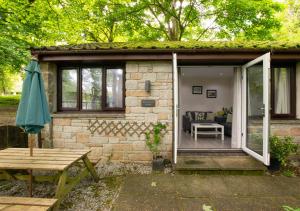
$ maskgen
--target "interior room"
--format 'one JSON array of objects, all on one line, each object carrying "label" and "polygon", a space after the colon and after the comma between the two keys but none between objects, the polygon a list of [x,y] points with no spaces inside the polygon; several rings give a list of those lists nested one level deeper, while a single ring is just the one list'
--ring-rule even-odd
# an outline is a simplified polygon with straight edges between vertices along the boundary
[{"label": "interior room", "polygon": [[233,148],[232,137],[232,116],[234,106],[235,72],[235,68],[232,66],[187,66],[179,68],[179,103],[180,107],[179,118],[179,138],[178,149],[228,149]]}]

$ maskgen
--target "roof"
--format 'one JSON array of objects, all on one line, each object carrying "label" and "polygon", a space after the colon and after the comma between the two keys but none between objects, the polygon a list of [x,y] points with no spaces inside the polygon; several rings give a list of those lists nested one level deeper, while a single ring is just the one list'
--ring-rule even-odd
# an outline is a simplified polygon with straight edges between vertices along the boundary
[{"label": "roof", "polygon": [[256,51],[262,51],[266,50],[270,51],[275,50],[293,50],[300,51],[300,43],[293,42],[273,41],[147,41],[139,42],[125,42],[103,43],[87,43],[83,44],[69,45],[37,47],[31,48],[31,52],[39,54],[64,53],[66,54],[71,53],[80,53],[107,52],[141,52],[139,51],[159,52],[163,51],[165,52],[188,51],[215,51],[213,50],[222,51]]}]

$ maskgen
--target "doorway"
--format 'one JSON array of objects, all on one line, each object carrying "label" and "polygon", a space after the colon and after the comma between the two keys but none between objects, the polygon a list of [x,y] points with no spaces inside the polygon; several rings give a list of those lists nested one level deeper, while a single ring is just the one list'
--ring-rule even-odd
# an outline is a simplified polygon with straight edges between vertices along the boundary
[{"label": "doorway", "polygon": [[[205,144],[205,149],[213,149],[217,146],[229,150],[228,146],[241,149],[251,156],[269,166],[269,154],[268,143],[269,139],[270,113],[270,53],[267,53],[239,67],[235,67],[233,71],[233,94],[232,109],[224,108],[224,112],[229,110],[226,115],[226,123],[228,123],[227,116],[232,113],[231,130],[231,140],[226,143],[223,137],[225,132],[224,126],[218,122],[215,117],[218,112],[210,111],[202,111],[192,114],[182,111],[181,104],[180,105],[182,96],[180,96],[181,91],[180,80],[182,68],[177,66],[177,54],[173,52],[173,96],[174,102],[173,106],[174,116],[174,124],[173,159],[175,164],[177,161],[177,150],[185,146],[188,148],[192,146],[198,149],[201,145],[197,143],[198,135],[216,136],[215,138],[221,135],[222,144],[216,145],[209,143],[208,139],[203,139]],[[183,145],[181,144],[180,140],[184,135],[182,134],[185,127],[183,123],[183,114],[187,116],[191,123],[190,133],[196,143]],[[201,85],[195,85],[196,89],[192,88],[192,94],[205,92],[206,98],[217,98],[219,90],[215,89],[201,88]],[[203,74],[213,74],[212,66],[207,66],[205,68],[210,70]],[[196,122],[197,126],[191,121],[197,121],[200,120],[209,120],[213,122]],[[219,76],[225,73],[216,71]],[[209,106],[210,110],[214,106]],[[197,65],[196,68],[202,68]],[[193,103],[199,106],[199,103]],[[194,99],[190,101],[196,102]],[[201,100],[201,107],[203,103]]]},{"label": "doorway", "polygon": [[233,117],[232,119],[234,103],[233,99],[234,91],[234,66],[178,66],[179,74],[178,73],[179,94],[179,103],[180,107],[179,114],[179,140],[178,149],[227,149],[236,148],[236,144],[232,143]]}]

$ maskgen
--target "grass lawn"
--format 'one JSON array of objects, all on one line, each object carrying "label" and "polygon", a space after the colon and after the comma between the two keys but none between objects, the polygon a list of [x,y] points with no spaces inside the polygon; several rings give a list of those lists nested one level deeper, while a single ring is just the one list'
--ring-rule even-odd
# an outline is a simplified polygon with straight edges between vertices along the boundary
[{"label": "grass lawn", "polygon": [[14,107],[18,105],[20,100],[20,95],[3,95],[5,96],[0,96],[0,107],[9,107],[13,106]]}]

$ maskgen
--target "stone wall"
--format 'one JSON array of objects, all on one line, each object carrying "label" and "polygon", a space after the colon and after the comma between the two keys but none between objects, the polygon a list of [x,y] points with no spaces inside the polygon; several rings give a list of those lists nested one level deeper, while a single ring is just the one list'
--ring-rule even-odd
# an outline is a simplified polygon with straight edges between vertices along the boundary
[{"label": "stone wall", "polygon": [[[161,147],[162,153],[165,157],[171,159],[172,145],[172,105],[173,101],[172,90],[172,66],[171,62],[128,62],[126,65],[126,81],[125,85],[126,91],[126,99],[125,97],[126,111],[122,114],[67,114],[53,113],[52,130],[51,127],[44,130],[44,139],[48,141],[47,137],[52,137],[54,147],[76,148],[79,149],[88,148],[92,150],[90,157],[109,159],[113,161],[132,162],[147,162],[152,160],[152,155],[145,144],[145,135],[137,136],[138,135],[112,136],[99,135],[97,132],[93,134],[88,130],[89,120],[97,119],[104,120],[119,120],[131,122],[133,121],[144,122],[155,122],[159,121],[164,123],[168,123],[168,132],[163,138]],[[48,94],[50,110],[55,112],[56,108],[56,100],[52,97],[56,95],[56,90],[52,87],[56,84],[49,84],[56,82],[56,73],[50,73],[54,71],[53,66],[46,64],[42,64],[43,75],[46,80],[45,85],[48,89]],[[154,99],[157,106],[149,108],[141,106],[141,99]],[[151,93],[145,91],[145,80],[151,80]]]},{"label": "stone wall", "polygon": [[272,135],[283,136],[290,136],[294,137],[294,141],[299,144],[300,144],[300,120],[274,120],[272,121],[271,122],[271,133]]}]

